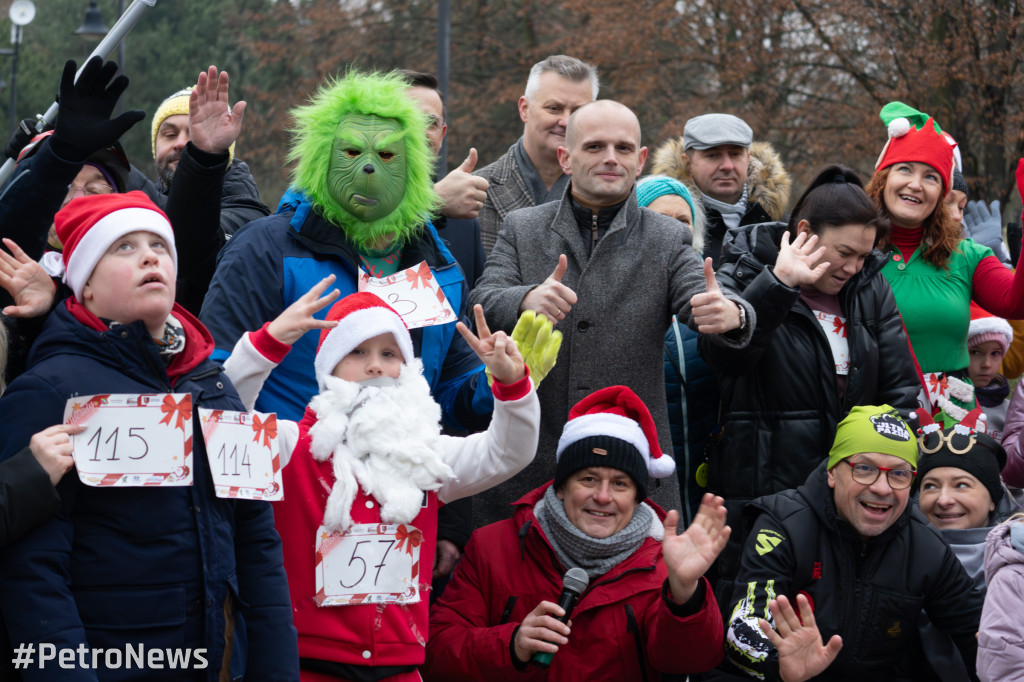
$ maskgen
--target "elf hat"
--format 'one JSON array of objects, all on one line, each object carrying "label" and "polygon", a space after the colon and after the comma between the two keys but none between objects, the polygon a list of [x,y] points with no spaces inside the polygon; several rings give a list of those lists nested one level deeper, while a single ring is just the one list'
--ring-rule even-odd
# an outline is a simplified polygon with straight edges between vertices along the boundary
[{"label": "elf hat", "polygon": [[177,271],[177,256],[173,231],[166,215],[141,190],[128,193],[84,196],[72,200],[54,216],[54,222],[58,237],[63,245],[62,259],[64,267],[63,279],[80,301],[85,285],[97,264],[114,242],[125,235],[137,231],[148,231],[163,237]]},{"label": "elf hat", "polygon": [[412,341],[405,323],[399,315],[379,297],[369,292],[361,292],[347,295],[333,305],[326,316],[326,320],[338,320],[338,326],[321,331],[314,367],[319,389],[325,391],[325,378],[331,376],[339,363],[354,349],[366,340],[387,333],[392,334],[402,354],[404,363],[408,364],[414,357]]},{"label": "elf hat", "polygon": [[895,456],[906,461],[913,467],[917,467],[918,451],[916,439],[913,432],[896,409],[888,405],[879,406],[855,406],[838,425],[834,443],[829,453],[827,468],[830,470],[847,457],[862,453],[876,453]]},{"label": "elf hat", "polygon": [[948,193],[951,185],[951,177],[954,166],[954,155],[953,150],[956,144],[952,137],[945,135],[933,118],[900,102],[890,102],[881,109],[880,118],[887,125],[889,137],[875,165],[876,172],[896,164],[906,162],[917,162],[929,165],[940,174],[943,184],[943,196]]},{"label": "elf hat", "polygon": [[587,467],[610,467],[623,471],[632,477],[638,488],[638,499],[647,497],[647,477],[666,478],[675,471],[675,460],[662,452],[657,440],[657,429],[648,409],[641,399],[626,386],[611,386],[597,391],[584,398],[571,409],[557,447],[554,486],[559,488],[572,473]]},{"label": "elf hat", "polygon": [[967,344],[969,349],[989,341],[997,341],[1005,354],[1013,340],[1013,329],[1006,320],[990,314],[972,301],[970,306],[971,320],[969,328]]}]

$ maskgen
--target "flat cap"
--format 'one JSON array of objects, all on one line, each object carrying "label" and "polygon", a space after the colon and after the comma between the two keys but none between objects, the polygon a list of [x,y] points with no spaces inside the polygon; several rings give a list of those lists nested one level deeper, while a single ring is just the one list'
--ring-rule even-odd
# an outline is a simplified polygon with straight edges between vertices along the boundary
[{"label": "flat cap", "polygon": [[742,119],[729,114],[713,113],[694,117],[685,124],[683,137],[684,141],[684,150],[694,149],[703,150],[722,145],[735,145],[749,148],[752,143],[753,131]]}]

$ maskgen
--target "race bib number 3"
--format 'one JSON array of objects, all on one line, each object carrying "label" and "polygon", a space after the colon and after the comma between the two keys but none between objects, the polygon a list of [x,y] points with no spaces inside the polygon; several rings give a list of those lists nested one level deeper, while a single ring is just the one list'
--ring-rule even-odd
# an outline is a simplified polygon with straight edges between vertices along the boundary
[{"label": "race bib number 3", "polygon": [[199,408],[199,412],[209,465],[218,497],[274,501],[283,499],[283,488],[280,457],[277,438],[276,414],[250,413]]},{"label": "race bib number 3", "polygon": [[315,564],[317,592],[315,598],[318,606],[331,606],[361,604],[400,604],[419,602],[420,545],[423,539],[421,531],[413,526],[405,524],[357,524],[344,533],[332,533],[322,526],[317,531]]},{"label": "race bib number 3", "polygon": [[358,284],[358,290],[373,293],[383,300],[399,314],[409,329],[457,322],[457,316],[425,260],[418,265],[385,278],[374,278],[363,271]]},{"label": "race bib number 3", "polygon": [[86,485],[99,487],[190,486],[193,480],[192,465],[192,403],[190,394],[106,394],[72,398],[67,401],[63,422],[86,425],[84,433],[71,436],[74,460],[79,477]]}]

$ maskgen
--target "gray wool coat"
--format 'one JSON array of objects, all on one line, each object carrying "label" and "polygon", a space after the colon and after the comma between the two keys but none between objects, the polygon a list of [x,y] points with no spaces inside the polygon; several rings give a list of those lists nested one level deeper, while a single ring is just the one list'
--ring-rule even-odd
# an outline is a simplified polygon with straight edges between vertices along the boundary
[{"label": "gray wool coat", "polygon": [[[538,390],[541,406],[541,433],[537,456],[532,464],[507,482],[474,498],[474,520],[476,527],[511,516],[509,504],[553,477],[556,447],[571,406],[594,391],[612,385],[627,385],[646,403],[657,425],[659,444],[663,453],[672,453],[664,380],[663,340],[674,313],[692,326],[689,298],[706,290],[701,258],[692,250],[690,230],[675,220],[638,206],[634,190],[588,258],[584,239],[571,212],[571,183],[561,201],[514,211],[507,216],[484,271],[470,295],[470,304],[481,303],[490,327],[511,332],[519,316],[519,305],[528,292],[549,277],[564,252],[569,263],[562,282],[576,293],[579,301],[556,327],[565,334],[557,362]],[[746,327],[715,338],[724,346],[743,347],[749,342],[756,318],[752,307],[732,292],[724,291],[725,295],[745,308]],[[650,481],[651,497],[665,508],[679,508],[678,481],[674,475],[657,485]]]}]

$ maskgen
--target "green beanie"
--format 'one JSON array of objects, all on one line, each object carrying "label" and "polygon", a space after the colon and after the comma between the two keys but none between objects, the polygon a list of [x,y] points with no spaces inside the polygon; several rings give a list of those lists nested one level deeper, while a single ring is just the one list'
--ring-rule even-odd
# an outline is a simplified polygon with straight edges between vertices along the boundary
[{"label": "green beanie", "polygon": [[914,433],[895,408],[888,405],[879,406],[857,406],[839,423],[835,440],[828,459],[828,469],[830,470],[845,458],[862,453],[876,453],[895,456],[906,461],[913,467],[917,467],[918,449]]}]

